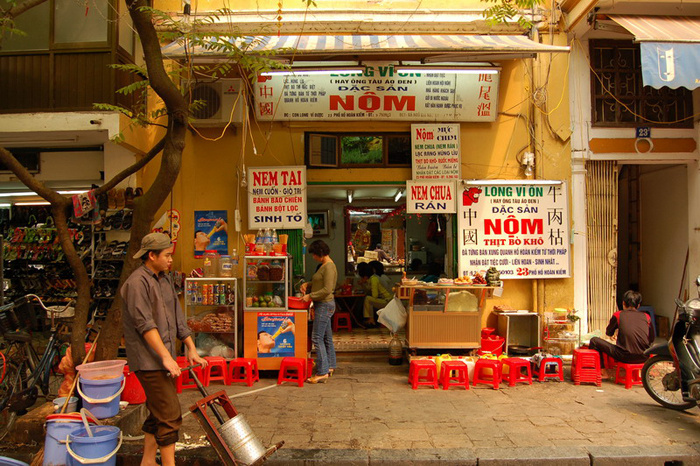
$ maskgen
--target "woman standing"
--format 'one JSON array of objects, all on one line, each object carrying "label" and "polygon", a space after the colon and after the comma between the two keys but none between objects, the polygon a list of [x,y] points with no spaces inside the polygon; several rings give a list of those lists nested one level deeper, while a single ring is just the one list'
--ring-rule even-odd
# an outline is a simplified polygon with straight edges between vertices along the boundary
[{"label": "woman standing", "polygon": [[[333,342],[331,320],[335,310],[334,291],[337,280],[337,268],[329,256],[330,248],[323,240],[316,240],[309,246],[308,250],[314,260],[321,264],[313,275],[310,283],[303,284],[301,288],[303,295],[302,300],[306,302],[313,301],[314,305],[314,318],[312,334],[312,341],[317,351],[316,364],[316,375],[307,379],[307,383],[325,383],[336,368],[336,357]],[[310,284],[311,292],[307,293]]]}]

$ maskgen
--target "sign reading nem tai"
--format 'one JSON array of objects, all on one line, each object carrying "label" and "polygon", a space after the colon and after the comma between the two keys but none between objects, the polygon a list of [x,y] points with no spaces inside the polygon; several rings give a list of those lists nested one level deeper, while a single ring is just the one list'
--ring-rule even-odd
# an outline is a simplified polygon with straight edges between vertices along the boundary
[{"label": "sign reading nem tai", "polygon": [[495,68],[469,74],[452,74],[444,71],[399,73],[394,63],[366,63],[363,74],[305,74],[301,72],[290,75],[259,76],[254,84],[255,116],[260,121],[279,121],[302,120],[306,121],[336,119],[347,120],[458,121],[492,122],[496,120],[500,71]]},{"label": "sign reading nem tai", "polygon": [[267,228],[302,229],[306,226],[306,166],[285,166],[283,167],[249,167],[248,172],[248,225],[250,229]]},{"label": "sign reading nem tai", "polygon": [[526,278],[562,278],[570,276],[570,248],[567,189],[564,183],[553,181],[549,184],[528,184],[494,185],[487,182],[472,181],[461,185],[458,205],[459,276],[472,275],[476,272],[482,273],[490,267],[496,267],[503,279]]}]

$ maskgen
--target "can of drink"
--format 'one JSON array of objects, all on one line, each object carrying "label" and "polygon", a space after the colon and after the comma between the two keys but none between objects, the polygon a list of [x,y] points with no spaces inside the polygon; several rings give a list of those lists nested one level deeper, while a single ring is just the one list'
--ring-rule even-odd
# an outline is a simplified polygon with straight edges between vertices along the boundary
[{"label": "can of drink", "polygon": [[219,285],[217,284],[213,285],[212,284],[213,290],[213,300],[212,304],[219,304]]}]

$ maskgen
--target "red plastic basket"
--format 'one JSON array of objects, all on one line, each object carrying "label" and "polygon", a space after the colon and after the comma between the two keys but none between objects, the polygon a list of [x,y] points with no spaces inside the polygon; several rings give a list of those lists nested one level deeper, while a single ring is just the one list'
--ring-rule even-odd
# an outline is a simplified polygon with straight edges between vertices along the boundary
[{"label": "red plastic basket", "polygon": [[294,297],[288,297],[288,307],[291,309],[295,309],[304,310],[309,309],[311,302],[311,301],[306,302],[301,299],[302,298]]}]

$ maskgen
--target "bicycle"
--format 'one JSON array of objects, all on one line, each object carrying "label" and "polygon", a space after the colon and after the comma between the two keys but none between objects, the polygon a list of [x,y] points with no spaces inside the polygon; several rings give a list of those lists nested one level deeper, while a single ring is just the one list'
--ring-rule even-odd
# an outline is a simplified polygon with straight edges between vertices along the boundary
[{"label": "bicycle", "polygon": [[[0,330],[5,343],[4,354],[0,352],[0,362],[2,366],[0,373],[0,440],[2,440],[12,428],[17,417],[23,414],[36,403],[40,391],[48,401],[57,393],[52,393],[52,368],[63,343],[59,335],[59,326],[56,322],[58,316],[68,310],[76,301],[70,301],[65,307],[57,306],[46,307],[39,297],[33,294],[29,294],[11,303],[0,306]],[[41,357],[32,344],[32,336],[22,326],[14,310],[28,303],[35,298],[40,307],[50,316],[51,322],[50,337]]]}]

